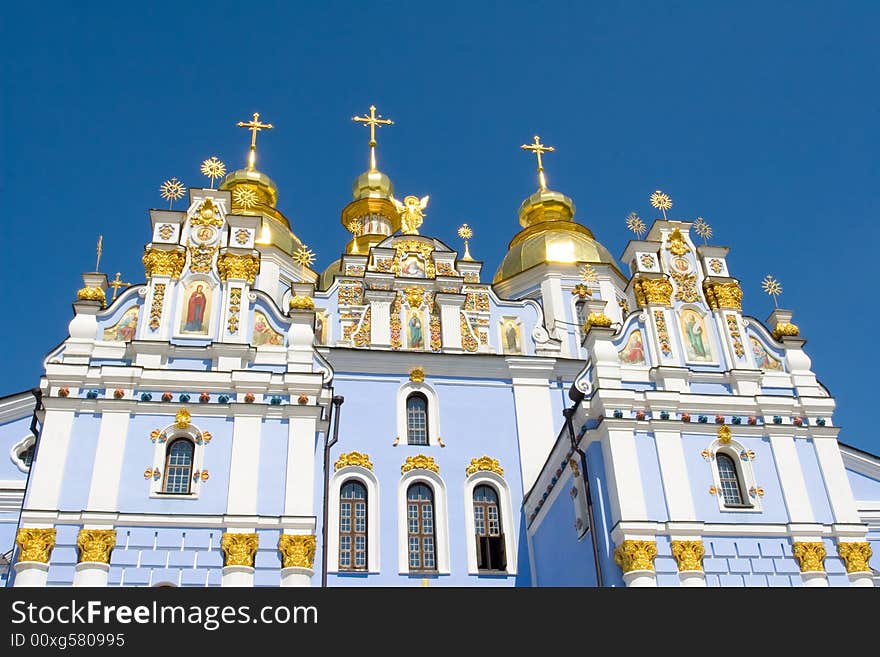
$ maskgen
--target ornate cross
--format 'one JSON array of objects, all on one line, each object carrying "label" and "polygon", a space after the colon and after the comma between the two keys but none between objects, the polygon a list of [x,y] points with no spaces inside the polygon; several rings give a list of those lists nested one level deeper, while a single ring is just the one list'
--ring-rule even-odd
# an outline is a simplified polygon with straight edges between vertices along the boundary
[{"label": "ornate cross", "polygon": [[95,271],[97,272],[99,268],[100,260],[102,255],[103,247],[102,249],[103,236],[99,234],[99,238],[97,242],[96,253],[96,264]]},{"label": "ornate cross", "polygon": [[108,285],[113,288],[113,293],[111,303],[115,300],[118,294],[119,288],[123,287],[127,287],[131,285],[131,283],[121,281],[121,272],[117,272],[114,279],[110,281]]},{"label": "ornate cross", "polygon": [[264,124],[259,121],[259,113],[254,112],[252,121],[247,122],[239,121],[237,124],[238,127],[242,127],[248,129],[252,132],[252,139],[250,147],[248,162],[248,170],[253,170],[255,165],[257,132],[264,129],[269,130],[273,128],[273,124]]},{"label": "ornate cross", "polygon": [[531,151],[536,154],[537,158],[540,190],[547,190],[546,180],[542,160],[542,154],[546,152],[552,152],[556,149],[551,146],[547,146],[540,143],[540,139],[538,135],[534,135],[534,144],[522,144],[521,149]]},{"label": "ornate cross", "polygon": [[377,144],[376,139],[376,127],[386,125],[393,125],[393,121],[389,119],[384,119],[375,113],[376,107],[371,105],[369,115],[351,117],[353,121],[361,123],[370,128],[370,171],[377,171],[375,148]]}]

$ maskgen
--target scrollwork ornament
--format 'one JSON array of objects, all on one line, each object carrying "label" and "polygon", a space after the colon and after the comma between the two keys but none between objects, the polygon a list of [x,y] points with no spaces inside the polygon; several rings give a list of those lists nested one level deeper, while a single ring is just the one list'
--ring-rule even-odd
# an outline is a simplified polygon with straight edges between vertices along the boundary
[{"label": "scrollwork ornament", "polygon": [[417,469],[424,469],[439,473],[439,467],[432,457],[420,454],[419,455],[407,457],[406,461],[401,467],[401,474]]},{"label": "scrollwork ornament", "polygon": [[368,454],[355,451],[341,454],[334,465],[334,471],[337,471],[343,467],[354,466],[372,470],[373,466],[369,458]]},{"label": "scrollwork ornament", "polygon": [[175,280],[179,278],[183,270],[186,259],[186,255],[184,251],[152,249],[147,248],[142,258],[147,278],[155,276],[167,276]]},{"label": "scrollwork ornament", "polygon": [[799,335],[799,328],[794,324],[786,322],[781,322],[776,324],[773,333],[774,338],[778,341],[784,336],[795,337]]},{"label": "scrollwork ornament", "polygon": [[657,553],[656,541],[638,540],[627,539],[615,549],[614,554],[615,563],[620,566],[624,573],[636,571],[654,571],[654,559]]},{"label": "scrollwork ornament", "polygon": [[702,560],[705,552],[703,544],[701,540],[671,540],[671,551],[677,563],[680,572],[691,571],[703,571]]},{"label": "scrollwork ornament", "polygon": [[482,456],[482,457],[472,459],[466,470],[466,475],[469,476],[481,471],[488,471],[493,472],[503,477],[504,471],[500,465],[499,461],[488,456]]},{"label": "scrollwork ornament", "polygon": [[104,290],[98,287],[85,286],[77,291],[77,300],[82,301],[91,301],[100,303],[102,308],[106,307],[106,296]]},{"label": "scrollwork ornament", "polygon": [[258,547],[258,535],[255,533],[231,533],[227,532],[222,535],[221,544],[221,548],[224,554],[224,566],[244,566],[253,567],[254,563],[254,557]]},{"label": "scrollwork ornament", "polygon": [[51,552],[55,544],[56,538],[56,528],[20,528],[16,535],[16,543],[19,548],[18,562],[33,562],[48,563]]},{"label": "scrollwork ornament", "polygon": [[642,307],[649,304],[657,304],[667,306],[671,306],[671,298],[673,290],[672,284],[666,278],[660,278],[656,279],[638,279],[635,281],[634,288],[637,303]]},{"label": "scrollwork ornament", "polygon": [[724,309],[741,310],[742,304],[742,290],[738,282],[718,283],[705,282],[704,285],[704,291],[708,303],[711,309]]},{"label": "scrollwork ornament", "polygon": [[316,550],[316,536],[311,534],[305,535],[283,534],[279,537],[278,549],[282,556],[282,567],[285,568],[295,567],[309,569],[313,567],[314,558]]},{"label": "scrollwork ornament", "polygon": [[108,564],[110,559],[110,554],[116,543],[116,531],[113,529],[82,529],[79,533],[77,539],[77,546],[79,550],[79,563],[103,563]]},{"label": "scrollwork ornament", "polygon": [[246,280],[248,284],[253,284],[260,269],[260,259],[259,255],[251,254],[242,254],[224,253],[218,257],[217,265],[221,280],[233,279]]}]

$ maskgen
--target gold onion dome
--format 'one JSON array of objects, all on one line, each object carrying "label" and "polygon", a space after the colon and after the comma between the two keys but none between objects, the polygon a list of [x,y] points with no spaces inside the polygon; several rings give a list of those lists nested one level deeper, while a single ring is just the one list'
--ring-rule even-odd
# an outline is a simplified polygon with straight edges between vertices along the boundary
[{"label": "gold onion dome", "polygon": [[522,203],[519,212],[519,220],[523,228],[511,241],[506,254],[494,277],[495,283],[508,279],[537,265],[548,263],[572,264],[581,262],[612,265],[617,269],[617,263],[611,254],[594,236],[590,229],[574,221],[575,206],[572,200],[563,194],[549,189],[540,189]]},{"label": "gold onion dome", "polygon": [[352,196],[354,201],[367,198],[373,198],[390,199],[394,193],[394,187],[389,177],[384,173],[378,170],[367,170],[356,178],[352,186]]}]

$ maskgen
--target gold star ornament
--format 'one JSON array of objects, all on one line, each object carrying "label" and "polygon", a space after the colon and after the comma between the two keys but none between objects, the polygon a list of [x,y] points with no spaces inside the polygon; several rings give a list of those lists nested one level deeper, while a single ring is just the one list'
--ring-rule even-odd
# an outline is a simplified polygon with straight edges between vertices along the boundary
[{"label": "gold star ornament", "polygon": [[694,225],[694,229],[697,234],[704,239],[704,243],[707,244],[708,239],[712,236],[713,232],[711,227],[702,217],[698,217]]},{"label": "gold star ornament", "polygon": [[774,301],[774,305],[778,308],[777,297],[782,291],[781,283],[772,276],[768,274],[762,281],[762,287],[763,291],[772,297]]},{"label": "gold star ornament", "polygon": [[664,220],[667,218],[666,213],[673,205],[671,198],[666,194],[660,190],[656,190],[650,197],[650,203],[655,208],[662,211]]},{"label": "gold star ornament", "polygon": [[162,198],[169,201],[169,209],[171,209],[174,201],[183,197],[185,193],[185,188],[182,182],[175,177],[172,178],[163,182],[160,188],[160,193]]},{"label": "gold star ornament", "polygon": [[203,161],[201,165],[201,173],[210,179],[211,189],[214,189],[214,180],[223,177],[226,172],[225,164],[215,156],[212,157]]},{"label": "gold star ornament", "polygon": [[293,260],[304,267],[310,267],[316,259],[316,254],[303,243],[293,254]]},{"label": "gold star ornament", "polygon": [[592,283],[598,280],[596,272],[592,265],[588,264],[584,264],[581,268],[580,273],[580,279],[585,283]]},{"label": "gold star ornament", "polygon": [[642,221],[635,212],[632,212],[627,216],[626,223],[627,228],[634,233],[641,239],[642,235],[646,232],[646,226],[643,220]]},{"label": "gold star ornament", "polygon": [[234,204],[245,209],[250,209],[254,207],[258,204],[259,198],[256,190],[248,186],[241,186],[235,188],[233,192],[232,197]]}]

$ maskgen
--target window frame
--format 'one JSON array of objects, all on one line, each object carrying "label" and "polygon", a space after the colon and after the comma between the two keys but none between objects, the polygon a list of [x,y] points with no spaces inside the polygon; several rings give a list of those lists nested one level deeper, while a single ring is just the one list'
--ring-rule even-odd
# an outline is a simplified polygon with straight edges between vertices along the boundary
[{"label": "window frame", "polygon": [[[372,470],[359,466],[348,465],[338,469],[331,477],[328,498],[328,534],[327,567],[328,573],[343,575],[361,575],[379,573],[381,564],[380,553],[380,490],[378,481]],[[341,490],[345,482],[356,480],[366,488],[367,496],[367,570],[342,570],[339,566],[339,523],[340,511],[339,506]]]},{"label": "window frame", "polygon": [[[433,574],[437,572],[436,506],[434,493],[431,487],[420,481],[409,483],[406,494],[407,514],[407,557],[410,574]],[[430,499],[410,499],[410,491],[416,487],[425,488],[430,495]],[[425,564],[428,553],[425,547],[425,539],[430,539],[433,546],[432,553],[433,566],[426,566]],[[413,554],[412,545],[413,537],[417,540],[419,546],[418,550],[419,566],[413,566],[412,561]],[[417,532],[412,531],[412,517],[411,512],[414,505],[416,512],[415,519]],[[426,520],[430,520],[430,531],[425,531]],[[430,514],[425,513],[430,508]]]},{"label": "window frame", "polygon": [[[162,485],[161,491],[164,495],[183,496],[190,495],[193,487],[193,479],[195,456],[195,443],[187,436],[179,436],[167,441],[165,452],[164,468],[161,474]],[[172,451],[177,444],[188,444],[190,450],[189,463],[187,467],[186,486],[186,491],[181,492],[168,490],[170,467],[181,468],[185,466],[171,465]]]},{"label": "window frame", "polygon": [[34,459],[36,456],[36,437],[31,433],[29,433],[13,445],[9,453],[10,459],[19,471],[26,474],[29,473],[30,469],[33,465],[33,459],[30,465],[25,464],[24,460],[20,457],[20,453],[32,447],[34,448]]},{"label": "window frame", "polygon": [[419,393],[427,399],[427,445],[412,445],[412,447],[427,447],[440,446],[441,437],[440,426],[440,409],[439,398],[433,387],[424,382],[406,381],[398,390],[396,408],[397,420],[396,424],[397,432],[396,444],[403,446],[408,446],[407,400],[412,393]]},{"label": "window frame", "polygon": [[[406,397],[406,408],[407,436],[406,444],[412,446],[429,446],[430,442],[430,431],[429,402],[426,396],[420,391],[413,391]],[[411,434],[414,430],[411,424],[410,407],[410,401],[421,401],[424,405],[423,413],[424,415],[424,442],[412,442],[412,436]]]},{"label": "window frame", "polygon": [[[356,478],[351,477],[344,480],[339,487],[337,523],[336,527],[338,540],[337,552],[338,568],[340,572],[367,572],[369,565],[369,492],[363,482]],[[356,541],[361,535],[364,540],[364,562],[363,566],[356,565]],[[363,492],[363,498],[344,498],[343,493],[349,484],[358,486]],[[357,531],[357,502],[362,500],[364,508],[364,531]],[[344,533],[342,527],[342,516],[343,506],[348,503],[352,505],[349,518],[349,530]],[[349,566],[342,566],[343,539],[346,535],[350,540]]]},{"label": "window frame", "polygon": [[[759,513],[763,511],[761,497],[757,492],[753,495],[752,490],[757,491],[758,487],[751,459],[743,461],[741,454],[748,451],[748,447],[733,439],[727,443],[721,443],[716,437],[708,448],[708,461],[710,466],[712,481],[716,491],[715,495],[719,510],[724,513]],[[737,476],[740,493],[743,501],[743,505],[727,504],[723,495],[718,460],[719,454],[729,457],[733,463]]]},{"label": "window frame", "polygon": [[[171,424],[160,432],[168,437],[165,441],[155,440],[152,463],[154,470],[158,468],[160,472],[158,479],[151,477],[148,481],[150,498],[159,499],[176,499],[181,500],[198,499],[203,481],[201,477],[194,479],[193,474],[198,471],[204,472],[204,461],[206,444],[201,439],[202,434],[201,430],[191,423],[185,430],[180,428],[175,424]],[[186,439],[190,441],[193,447],[193,455],[189,478],[189,493],[173,493],[165,492],[165,483],[167,479],[168,463],[168,458],[172,444],[180,439]]]},{"label": "window frame", "polygon": [[[398,484],[398,573],[402,575],[439,575],[450,574],[450,542],[448,522],[448,508],[446,484],[438,473],[428,470],[418,469],[409,471],[402,476]],[[409,563],[408,501],[407,495],[410,485],[423,482],[433,493],[434,536],[436,569],[432,570],[410,570]]]},{"label": "window frame", "polygon": [[[517,572],[517,544],[519,528],[519,515],[514,514],[512,497],[509,484],[504,477],[492,471],[482,470],[468,476],[464,483],[464,501],[467,560],[468,574],[480,576],[515,576]],[[501,531],[504,537],[506,564],[505,570],[479,570],[475,536],[476,537],[474,510],[474,490],[481,485],[489,485],[497,492],[501,527]]]}]

